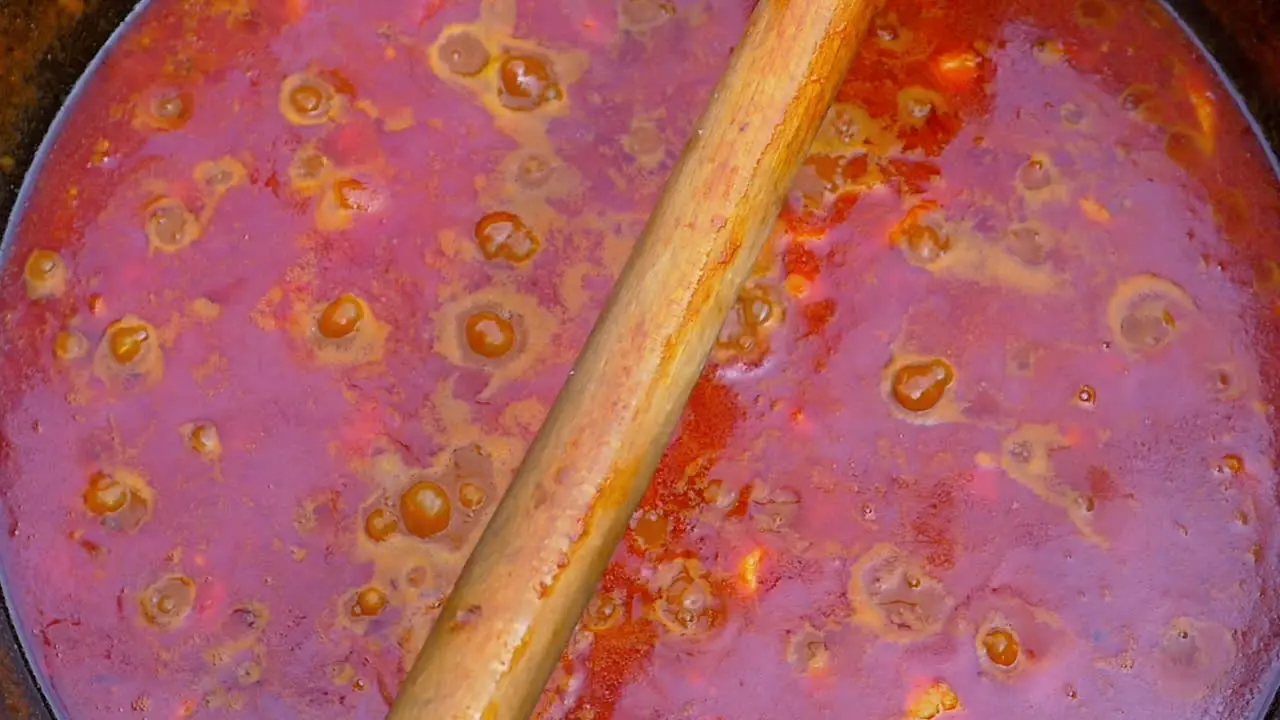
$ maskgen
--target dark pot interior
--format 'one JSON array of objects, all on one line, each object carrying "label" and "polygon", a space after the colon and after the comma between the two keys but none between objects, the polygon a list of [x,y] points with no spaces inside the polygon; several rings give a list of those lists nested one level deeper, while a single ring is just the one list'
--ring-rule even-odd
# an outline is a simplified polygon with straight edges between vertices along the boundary
[{"label": "dark pot interior", "polygon": [[[61,105],[104,45],[137,4],[134,0],[7,0],[0,12],[0,114],[0,220],[7,222],[18,201],[21,185]],[[1280,40],[1280,4],[1271,0],[1169,0],[1169,4],[1219,62],[1222,70],[1236,88],[1272,149],[1280,149]],[[0,622],[0,696],[3,700],[3,716],[22,720],[54,716],[20,644],[15,627],[6,609]],[[1280,698],[1275,699],[1266,715],[1269,720],[1280,720]],[[11,452],[11,448],[0,445],[0,452]]]}]

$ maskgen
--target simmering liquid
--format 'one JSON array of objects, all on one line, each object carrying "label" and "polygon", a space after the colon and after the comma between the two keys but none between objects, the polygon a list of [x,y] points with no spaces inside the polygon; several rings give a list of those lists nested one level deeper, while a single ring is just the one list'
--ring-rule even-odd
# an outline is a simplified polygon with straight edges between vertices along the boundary
[{"label": "simmering liquid", "polygon": [[[539,707],[543,719],[1248,718],[1265,700],[1278,656],[1275,413],[1280,301],[1280,191],[1255,133],[1195,46],[1158,4],[1133,0],[890,0],[869,34],[690,402],[679,432]],[[68,111],[13,229],[0,294],[0,487],[5,528],[0,551],[10,599],[32,655],[69,718],[381,718],[471,549],[565,377],[751,12],[746,0],[363,0],[155,0],[119,39]]]}]

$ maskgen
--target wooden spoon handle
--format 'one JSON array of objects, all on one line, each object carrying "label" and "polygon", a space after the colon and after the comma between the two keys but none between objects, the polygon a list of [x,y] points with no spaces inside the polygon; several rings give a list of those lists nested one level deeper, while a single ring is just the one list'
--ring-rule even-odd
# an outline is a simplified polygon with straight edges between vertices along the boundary
[{"label": "wooden spoon handle", "polygon": [[389,720],[490,720],[528,718],[646,488],[719,331],[776,219],[783,198],[855,53],[856,45],[880,0],[760,0],[733,57],[568,379],[456,583],[390,711]]}]

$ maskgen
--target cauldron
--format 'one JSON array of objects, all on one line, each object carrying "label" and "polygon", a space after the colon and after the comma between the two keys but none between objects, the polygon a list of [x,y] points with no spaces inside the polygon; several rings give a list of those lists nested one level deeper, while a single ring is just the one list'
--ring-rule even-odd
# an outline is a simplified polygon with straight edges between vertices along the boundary
[{"label": "cauldron", "polygon": [[[57,113],[75,85],[116,30],[138,6],[131,0],[90,0],[67,2],[56,0],[7,0],[0,12],[0,138],[0,219],[8,220],[20,201],[20,188]],[[1280,4],[1269,0],[1169,0],[1169,6],[1214,57],[1250,112],[1271,148],[1280,150],[1280,40]],[[0,626],[0,693],[6,718],[53,718],[55,714],[27,657],[7,608]],[[1280,720],[1280,695],[1276,695],[1265,718]],[[0,444],[0,453],[13,451]],[[1275,688],[1266,688],[1267,694],[1275,695]]]}]

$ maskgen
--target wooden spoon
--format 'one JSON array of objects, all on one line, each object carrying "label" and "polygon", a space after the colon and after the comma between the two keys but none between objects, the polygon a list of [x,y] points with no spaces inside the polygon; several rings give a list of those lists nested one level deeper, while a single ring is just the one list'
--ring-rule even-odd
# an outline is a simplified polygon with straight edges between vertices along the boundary
[{"label": "wooden spoon", "polygon": [[458,579],[388,715],[391,720],[513,720],[529,716],[645,490],[724,321],[775,222],[784,195],[814,137],[879,0],[760,0],[731,60],[566,383]]}]

